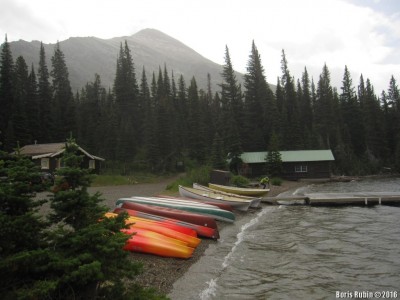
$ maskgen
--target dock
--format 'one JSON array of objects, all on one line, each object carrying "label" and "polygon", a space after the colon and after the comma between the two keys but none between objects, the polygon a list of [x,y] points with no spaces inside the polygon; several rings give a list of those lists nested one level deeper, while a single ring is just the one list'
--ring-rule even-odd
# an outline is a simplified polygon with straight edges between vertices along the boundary
[{"label": "dock", "polygon": [[262,202],[270,204],[281,205],[305,205],[320,206],[355,205],[371,206],[374,205],[400,205],[400,192],[355,192],[353,193],[310,193],[302,195],[296,195],[272,197],[266,197],[262,198]]}]

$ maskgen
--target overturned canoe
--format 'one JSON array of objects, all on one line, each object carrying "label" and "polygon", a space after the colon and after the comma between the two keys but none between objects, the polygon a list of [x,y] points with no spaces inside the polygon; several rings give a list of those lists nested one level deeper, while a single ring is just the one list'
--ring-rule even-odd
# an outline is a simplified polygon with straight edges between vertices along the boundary
[{"label": "overturned canoe", "polygon": [[230,205],[235,209],[242,211],[247,211],[250,206],[252,202],[251,200],[247,200],[235,198],[229,196],[225,196],[215,192],[186,187],[179,186],[179,191],[180,195],[184,197],[188,197],[204,201],[213,201],[217,202],[226,203]]},{"label": "overturned canoe", "polygon": [[[172,238],[179,240],[185,243],[189,246],[193,248],[197,247],[201,240],[195,236],[186,234],[176,228],[177,226],[176,224],[175,229],[169,227],[163,226],[162,222],[148,220],[144,220],[141,218],[129,216],[127,220],[126,219],[127,224],[133,224],[129,226],[132,229],[140,228],[141,229],[153,231],[166,236]],[[114,213],[106,213],[105,216],[111,218],[118,215]]]},{"label": "overturned canoe", "polygon": [[250,196],[241,195],[222,191],[213,189],[199,184],[197,183],[193,183],[193,188],[200,190],[203,190],[208,192],[214,197],[220,198],[224,199],[224,198],[236,201],[250,200],[251,202],[250,207],[256,208],[259,207],[259,206],[261,202],[261,198],[260,197]]},{"label": "overturned canoe", "polygon": [[248,188],[244,188],[229,186],[221,185],[210,183],[209,182],[209,187],[213,189],[236,194],[250,196],[262,196],[267,194],[270,190],[268,189]]},{"label": "overturned canoe", "polygon": [[126,202],[122,202],[119,206],[123,208],[131,209],[156,215],[176,219],[194,224],[200,225],[206,227],[212,228],[217,230],[217,223],[213,218],[199,214],[191,213],[186,211],[159,206],[143,204],[128,201]]},{"label": "overturned canoe", "polygon": [[185,259],[189,258],[193,255],[194,248],[188,246],[180,241],[149,230],[136,228],[134,229],[128,229],[122,230],[124,233],[132,235],[127,241],[124,247],[124,250],[135,252],[147,253],[164,257],[184,258]]},{"label": "overturned canoe", "polygon": [[194,213],[200,214],[214,218],[216,220],[233,223],[235,219],[235,216],[232,212],[224,210],[214,206],[193,201],[183,200],[178,200],[169,198],[149,197],[132,197],[130,198],[121,198],[116,201],[117,206],[123,202],[133,202],[143,204],[153,205],[165,207],[182,210]]},{"label": "overturned canoe", "polygon": [[170,198],[179,200],[189,200],[207,204],[219,207],[220,208],[225,210],[232,211],[232,206],[226,203],[222,203],[211,201],[202,201],[197,199],[186,197],[177,197],[166,195],[159,195],[156,197],[166,198]]},{"label": "overturned canoe", "polygon": [[196,232],[198,236],[210,238],[214,239],[218,239],[219,235],[218,231],[212,228],[199,225],[179,220],[156,215],[143,212],[126,208],[118,207],[113,210],[114,213],[119,213],[124,212],[128,213],[128,215],[132,216],[139,217],[151,220],[159,221],[163,222],[164,225],[168,227],[168,224],[177,225],[182,226],[180,227],[185,227]]}]

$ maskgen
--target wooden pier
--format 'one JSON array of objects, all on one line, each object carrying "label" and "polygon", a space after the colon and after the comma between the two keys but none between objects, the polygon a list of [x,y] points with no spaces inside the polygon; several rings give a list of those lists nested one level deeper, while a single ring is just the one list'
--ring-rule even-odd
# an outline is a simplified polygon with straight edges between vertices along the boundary
[{"label": "wooden pier", "polygon": [[324,206],[345,205],[363,205],[367,206],[378,205],[400,205],[400,192],[395,193],[393,192],[356,192],[354,193],[312,193],[301,195],[270,197],[266,197],[262,198],[262,202],[271,204],[284,205],[308,205],[319,206],[326,205]]}]

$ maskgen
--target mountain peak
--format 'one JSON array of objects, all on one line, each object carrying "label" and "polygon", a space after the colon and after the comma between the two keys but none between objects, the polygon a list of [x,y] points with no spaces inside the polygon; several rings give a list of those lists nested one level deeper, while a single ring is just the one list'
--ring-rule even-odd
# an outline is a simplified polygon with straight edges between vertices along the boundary
[{"label": "mountain peak", "polygon": [[[144,67],[148,78],[154,72],[158,74],[159,67],[166,66],[168,71],[174,73],[175,79],[182,75],[187,83],[195,76],[199,88],[207,90],[207,73],[211,75],[211,83],[215,92],[221,78],[222,66],[215,63],[205,58],[195,51],[178,40],[156,29],[146,28],[131,36],[117,37],[110,39],[101,39],[92,37],[72,38],[59,42],[60,48],[63,51],[70,76],[70,80],[73,90],[79,90],[89,82],[93,80],[95,74],[99,74],[103,85],[107,88],[112,87],[115,77],[116,65],[120,44],[126,41],[131,51],[137,74],[137,78],[141,78],[141,73]],[[23,56],[28,66],[33,64],[36,70],[38,68],[40,47],[39,43],[19,41],[10,44],[13,57]],[[44,44],[48,67],[51,68],[51,57],[54,52],[54,44]]]}]

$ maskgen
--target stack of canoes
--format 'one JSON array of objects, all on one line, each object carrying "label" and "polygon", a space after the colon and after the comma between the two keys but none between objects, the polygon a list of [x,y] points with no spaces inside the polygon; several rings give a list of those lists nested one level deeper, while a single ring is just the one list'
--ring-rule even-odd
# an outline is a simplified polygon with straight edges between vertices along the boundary
[{"label": "stack of canoes", "polygon": [[[201,240],[197,236],[196,231],[177,225],[172,227],[172,224],[168,224],[169,227],[166,226],[168,222],[157,221],[135,217],[128,217],[126,222],[131,228],[122,230],[122,232],[130,235],[130,236],[125,245],[124,249],[130,251],[147,253],[165,257],[186,258],[190,258],[192,255],[194,250],[199,244]],[[117,215],[114,213],[106,213],[106,217],[111,218]]]},{"label": "stack of canoes", "polygon": [[149,197],[143,197],[135,196],[133,197],[125,198],[121,198],[116,201],[117,206],[125,202],[131,202],[141,204],[153,205],[163,207],[182,210],[210,217],[214,219],[219,221],[230,222],[234,222],[236,216],[230,211],[225,210],[213,205],[208,204],[190,200],[175,198]]},{"label": "stack of canoes", "polygon": [[226,204],[214,205],[205,203],[191,199],[186,199],[174,197],[142,197],[137,196],[118,199],[113,213],[108,213],[106,217],[112,217],[117,214],[125,212],[129,215],[127,222],[132,223],[130,229],[123,232],[132,235],[127,242],[124,249],[135,252],[143,252],[168,257],[185,258],[189,258],[200,241],[199,237],[218,239],[219,235],[216,220],[227,222],[233,222],[235,217],[230,206]]},{"label": "stack of canoes", "polygon": [[269,190],[255,189],[240,190],[240,196],[235,189],[228,189],[222,190],[221,186],[210,185],[209,188],[195,183],[193,188],[179,186],[180,197],[163,196],[151,197],[132,196],[118,199],[113,213],[107,213],[106,217],[114,217],[120,213],[128,213],[127,221],[129,228],[122,231],[130,236],[124,248],[129,251],[147,253],[166,257],[185,258],[190,258],[201,240],[197,237],[219,239],[219,234],[216,221],[234,222],[235,218],[232,209],[246,211],[250,207],[258,207],[260,202],[260,195],[266,194]]}]

